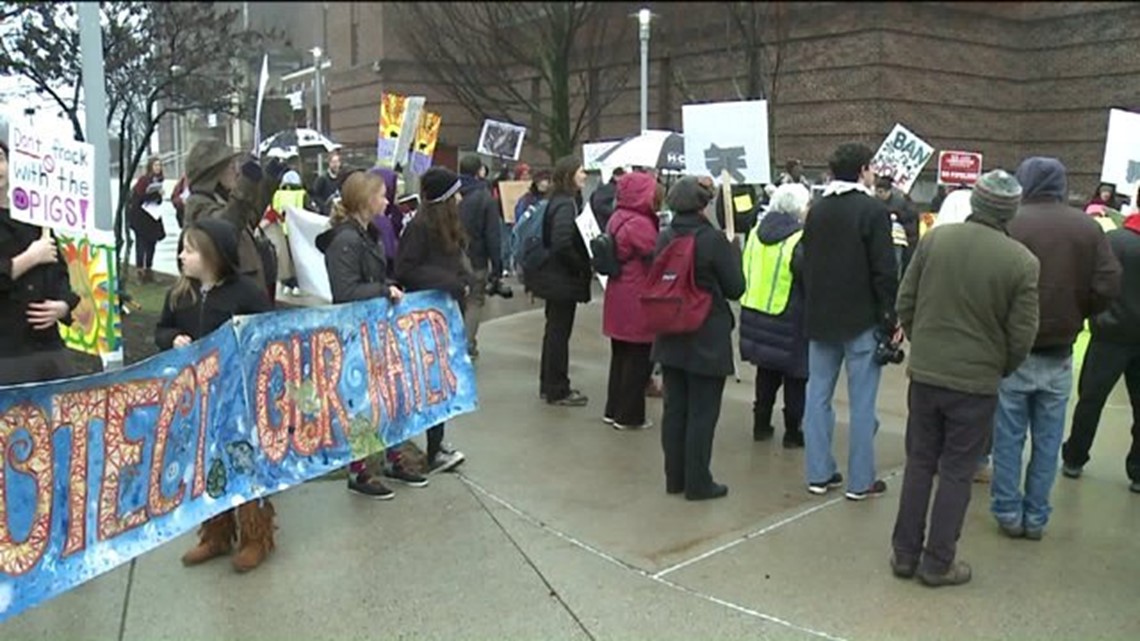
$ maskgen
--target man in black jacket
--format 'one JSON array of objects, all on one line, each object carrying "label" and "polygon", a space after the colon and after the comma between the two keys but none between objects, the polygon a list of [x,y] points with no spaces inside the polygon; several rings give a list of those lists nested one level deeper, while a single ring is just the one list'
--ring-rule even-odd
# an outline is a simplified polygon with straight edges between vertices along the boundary
[{"label": "man in black jacket", "polygon": [[488,276],[495,284],[500,280],[503,270],[502,263],[500,209],[486,181],[487,170],[478,156],[467,156],[460,163],[461,196],[460,215],[468,237],[467,253],[473,272],[471,291],[468,297],[465,319],[469,354],[473,357],[478,357],[477,334],[485,305]]},{"label": "man in black jacket", "polygon": [[325,216],[330,216],[333,198],[339,193],[340,179],[340,173],[342,162],[339,152],[334,152],[328,156],[328,165],[327,174],[319,176],[314,183],[311,194],[312,199],[316,204],[321,214]]},{"label": "man in black jacket", "polygon": [[810,493],[823,494],[844,484],[831,451],[835,419],[832,404],[836,382],[842,364],[846,359],[850,413],[847,499],[856,500],[879,496],[886,492],[886,484],[876,478],[873,439],[878,426],[875,408],[882,366],[875,359],[876,345],[897,335],[897,323],[894,309],[897,286],[897,267],[893,250],[890,219],[885,205],[871,194],[875,174],[870,168],[872,150],[861,144],[843,144],[834,152],[828,164],[834,177],[807,216],[803,236],[806,295],[806,334],[809,340],[809,376],[804,426],[806,479]]},{"label": "man in black jacket", "polygon": [[598,187],[590,196],[590,207],[602,231],[606,230],[608,222],[616,207],[616,192],[618,179],[625,173],[623,168],[619,167],[614,169],[610,181]]},{"label": "man in black jacket", "polygon": [[1079,478],[1086,463],[1105,403],[1122,375],[1125,379],[1133,414],[1132,445],[1126,460],[1126,472],[1131,482],[1130,490],[1140,494],[1140,214],[1133,214],[1124,220],[1124,226],[1106,234],[1113,252],[1122,266],[1121,296],[1115,300],[1106,311],[1093,318],[1091,325],[1092,338],[1087,349],[1078,384],[1079,399],[1072,419],[1071,433],[1062,450],[1064,477]]}]

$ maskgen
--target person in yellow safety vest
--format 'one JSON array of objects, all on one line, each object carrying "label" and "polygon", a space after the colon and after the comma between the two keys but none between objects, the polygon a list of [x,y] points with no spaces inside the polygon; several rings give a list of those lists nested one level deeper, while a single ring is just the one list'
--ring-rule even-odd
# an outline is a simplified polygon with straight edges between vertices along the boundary
[{"label": "person in yellow safety vest", "polygon": [[743,258],[746,289],[742,302],[740,333],[741,358],[757,366],[753,420],[753,437],[755,441],[766,441],[774,435],[774,428],[771,423],[777,393],[782,386],[784,390],[784,448],[803,448],[802,428],[808,373],[808,343],[804,329],[804,293],[800,275],[802,225],[811,197],[809,190],[801,184],[791,183],[779,187],[773,192],[768,212],[747,236]]},{"label": "person in yellow safety vest", "polygon": [[274,193],[271,204],[266,210],[261,226],[264,232],[274,246],[278,259],[278,280],[282,286],[283,294],[290,296],[300,296],[300,291],[288,241],[288,232],[285,219],[287,208],[292,207],[304,209],[309,200],[298,172],[290,170],[283,175],[279,189]]}]

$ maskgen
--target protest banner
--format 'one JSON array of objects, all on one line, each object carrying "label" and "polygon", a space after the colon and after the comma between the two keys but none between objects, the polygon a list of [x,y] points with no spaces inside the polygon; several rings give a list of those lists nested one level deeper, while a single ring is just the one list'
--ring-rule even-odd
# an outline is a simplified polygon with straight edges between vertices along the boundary
[{"label": "protest banner", "polygon": [[262,139],[261,120],[263,105],[266,91],[269,79],[268,60],[268,53],[264,54],[259,79],[257,99],[255,108],[254,131],[254,138],[252,154],[260,158],[260,147]]},{"label": "protest banner", "polygon": [[441,127],[441,118],[438,114],[425,112],[417,130],[416,141],[410,164],[412,171],[421,176],[431,166]]},{"label": "protest banner", "polygon": [[[581,236],[584,242],[589,255],[592,261],[593,256],[591,242],[595,238],[602,235],[603,231],[600,227],[590,205],[586,203],[582,211],[575,220],[576,225]],[[607,287],[608,277],[595,272],[603,290]]]},{"label": "protest banner", "polygon": [[1140,114],[1117,109],[1110,110],[1100,181],[1115,186],[1117,191],[1130,197],[1135,195],[1137,185],[1140,181]]},{"label": "protest banner", "polygon": [[14,122],[10,124],[9,183],[9,200],[12,218],[24,223],[82,235],[96,229],[94,210],[94,147],[87,143],[75,141],[46,132],[33,130],[25,124]]},{"label": "protest banner", "polygon": [[904,193],[909,193],[922,170],[933,155],[934,148],[899,123],[894,128],[881,145],[872,161],[871,167],[877,176],[892,176],[894,186]]},{"label": "protest banner", "polygon": [[769,157],[768,122],[768,106],[765,100],[682,105],[686,173],[692,175],[709,175],[719,183],[725,171],[734,184],[771,184],[771,165]]},{"label": "protest banner", "polygon": [[527,128],[523,126],[486,119],[483,125],[477,146],[478,153],[498,158],[508,158],[514,161],[519,159]]},{"label": "protest banner", "polygon": [[399,135],[395,142],[394,167],[403,169],[408,166],[413,146],[422,120],[425,98],[421,96],[412,96],[407,98]]},{"label": "protest banner", "polygon": [[515,222],[515,209],[519,200],[529,191],[531,181],[501,181],[498,183],[504,218],[507,223],[512,224]]},{"label": "protest banner", "polygon": [[397,142],[402,130],[408,98],[399,94],[384,93],[381,100],[380,111],[377,153],[377,165],[391,169],[395,167],[397,154]]},{"label": "protest banner", "polygon": [[292,254],[295,273],[300,289],[321,299],[326,302],[332,302],[332,294],[323,252],[316,247],[316,240],[319,235],[330,227],[328,218],[307,210],[287,206],[286,213],[290,232],[287,237]]},{"label": "protest banner", "polygon": [[118,280],[114,238],[108,232],[94,232],[90,235],[74,237],[61,234],[58,238],[60,258],[66,262],[71,288],[81,300],[72,313],[73,324],[59,326],[61,336],[66,347],[82,353],[101,356],[115,353],[122,349],[121,318],[117,287]]},{"label": "protest banner", "polygon": [[972,186],[980,179],[983,163],[983,155],[979,153],[963,151],[940,151],[938,161],[937,184],[942,185],[959,185],[963,184]]},{"label": "protest banner", "polygon": [[[598,160],[601,156],[621,142],[622,141],[606,141],[608,142],[584,143],[582,147],[583,170],[588,171],[601,171],[604,165]],[[609,180],[608,176],[604,179]]]},{"label": "protest banner", "polygon": [[442,292],[420,292],[394,306],[385,299],[238,318],[186,348],[171,350],[122,370],[51,383],[0,388],[0,606],[1,622],[192,530],[207,519],[243,503],[282,491],[418,435],[432,426],[477,408],[475,381],[458,304]]}]

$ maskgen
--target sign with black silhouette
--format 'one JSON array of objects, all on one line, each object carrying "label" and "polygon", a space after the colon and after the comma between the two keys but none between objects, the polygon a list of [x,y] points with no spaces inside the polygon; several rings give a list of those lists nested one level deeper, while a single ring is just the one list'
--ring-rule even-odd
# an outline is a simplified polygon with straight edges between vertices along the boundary
[{"label": "sign with black silhouette", "polygon": [[762,100],[686,105],[682,109],[686,166],[686,174],[710,175],[719,182],[722,173],[726,172],[734,184],[771,184],[771,167],[769,151],[767,102]]},{"label": "sign with black silhouette", "polygon": [[893,180],[894,186],[904,193],[909,193],[922,170],[933,156],[934,148],[901,124],[896,124],[894,128],[883,142],[870,164],[878,177],[890,176]]},{"label": "sign with black silhouette", "polygon": [[487,119],[484,123],[477,147],[478,153],[504,159],[508,158],[515,161],[519,159],[527,127]]},{"label": "sign with black silhouette", "polygon": [[1140,181],[1140,114],[1117,109],[1110,110],[1101,177],[1101,182],[1113,184],[1119,193],[1135,193],[1133,186]]}]

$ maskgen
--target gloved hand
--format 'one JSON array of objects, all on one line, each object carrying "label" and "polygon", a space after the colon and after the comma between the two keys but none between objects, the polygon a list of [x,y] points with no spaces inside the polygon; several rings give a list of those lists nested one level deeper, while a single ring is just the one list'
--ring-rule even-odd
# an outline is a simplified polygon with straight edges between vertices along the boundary
[{"label": "gloved hand", "polygon": [[254,183],[260,183],[264,176],[264,173],[260,165],[256,159],[250,159],[241,165],[241,174]]}]

